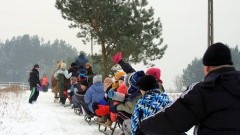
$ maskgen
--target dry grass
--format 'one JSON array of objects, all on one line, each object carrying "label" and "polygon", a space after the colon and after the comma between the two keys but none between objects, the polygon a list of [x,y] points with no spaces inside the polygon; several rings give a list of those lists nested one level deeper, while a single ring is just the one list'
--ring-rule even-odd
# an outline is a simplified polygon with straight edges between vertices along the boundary
[{"label": "dry grass", "polygon": [[3,92],[11,92],[15,93],[24,92],[22,90],[24,89],[18,85],[11,85],[11,86],[4,88],[0,88],[0,92],[2,93]]},{"label": "dry grass", "polygon": [[[13,85],[5,88],[1,88],[0,91],[0,109],[1,107],[0,114],[0,118],[9,117],[14,118],[18,117],[19,120],[19,117],[16,112],[17,112],[21,111],[20,106],[21,103],[24,98],[23,95],[25,91],[21,89],[22,88],[18,85]],[[20,117],[22,117],[21,115]]]}]

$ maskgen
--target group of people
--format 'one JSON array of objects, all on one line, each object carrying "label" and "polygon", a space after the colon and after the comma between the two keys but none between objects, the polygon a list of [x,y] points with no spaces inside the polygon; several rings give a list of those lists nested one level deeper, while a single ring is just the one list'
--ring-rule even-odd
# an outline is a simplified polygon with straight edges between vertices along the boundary
[{"label": "group of people", "polygon": [[[204,72],[205,76],[202,81],[190,85],[175,102],[171,101],[166,93],[162,84],[161,75],[161,70],[156,67],[147,68],[146,72],[142,71],[136,71],[129,63],[125,62],[121,52],[114,55],[111,60],[122,67],[123,71],[117,71],[113,77],[104,77],[98,74],[95,75],[92,70],[91,64],[85,62],[83,66],[79,67],[77,62],[72,63],[70,69],[66,70],[66,64],[63,62],[58,63],[58,68],[53,76],[57,81],[53,89],[55,93],[55,98],[58,98],[59,92],[60,102],[63,106],[68,98],[73,108],[78,108],[86,117],[90,119],[94,117],[98,118],[98,123],[109,127],[114,121],[120,124],[124,135],[175,135],[184,135],[186,131],[195,126],[194,134],[203,135],[236,135],[240,134],[240,96],[240,72],[235,70],[232,60],[230,49],[225,45],[221,43],[215,43],[207,49],[203,57]],[[33,94],[30,95],[29,103],[35,100],[37,93],[35,92],[39,85],[39,80],[31,79],[30,86]],[[35,65],[29,78],[38,76],[38,65]],[[87,71],[84,74],[83,70]]]}]

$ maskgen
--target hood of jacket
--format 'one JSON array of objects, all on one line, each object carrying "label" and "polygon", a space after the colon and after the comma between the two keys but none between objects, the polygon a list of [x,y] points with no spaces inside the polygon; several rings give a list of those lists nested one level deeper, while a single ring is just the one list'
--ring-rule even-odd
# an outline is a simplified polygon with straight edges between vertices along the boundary
[{"label": "hood of jacket", "polygon": [[240,72],[235,70],[235,68],[233,67],[222,67],[224,68],[217,69],[210,72],[204,79],[204,83],[203,87],[215,87],[215,85],[219,85],[223,87],[224,91],[225,90],[235,97],[237,97],[240,101]]}]

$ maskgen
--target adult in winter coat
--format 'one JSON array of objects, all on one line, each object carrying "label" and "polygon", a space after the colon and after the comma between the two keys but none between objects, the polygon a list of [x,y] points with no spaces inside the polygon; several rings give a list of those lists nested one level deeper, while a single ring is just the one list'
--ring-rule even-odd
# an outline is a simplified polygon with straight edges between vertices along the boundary
[{"label": "adult in winter coat", "polygon": [[54,75],[54,76],[57,80],[57,86],[59,90],[60,102],[63,105],[65,105],[66,100],[67,96],[68,95],[64,93],[68,93],[63,91],[68,91],[66,90],[70,89],[71,85],[70,84],[70,78],[72,75],[72,73],[69,73],[67,69],[66,70],[66,65],[63,61],[61,64],[61,68],[58,70],[57,71]]},{"label": "adult in winter coat", "polygon": [[39,95],[40,80],[39,79],[39,68],[40,68],[38,64],[35,64],[33,68],[30,72],[29,82],[30,86],[31,93],[30,95],[29,102],[31,105],[33,101],[36,101]]},{"label": "adult in winter coat", "polygon": [[215,43],[208,48],[203,56],[203,60],[205,77],[202,82],[191,84],[187,89],[171,106],[153,116],[147,118],[142,121],[141,125],[141,129],[144,133],[154,135],[173,135],[188,131],[191,127],[195,125],[194,135],[239,135],[240,133],[240,72],[235,70],[231,57],[230,49],[225,45],[221,43]]},{"label": "adult in winter coat", "polygon": [[[102,75],[95,75],[93,78],[93,83],[89,88],[86,93],[84,97],[84,101],[85,105],[83,105],[83,107],[86,113],[92,115],[90,114],[94,114],[93,103],[97,103],[101,100],[104,99],[104,94],[105,94],[102,81]],[[87,109],[86,107],[87,104]]]}]

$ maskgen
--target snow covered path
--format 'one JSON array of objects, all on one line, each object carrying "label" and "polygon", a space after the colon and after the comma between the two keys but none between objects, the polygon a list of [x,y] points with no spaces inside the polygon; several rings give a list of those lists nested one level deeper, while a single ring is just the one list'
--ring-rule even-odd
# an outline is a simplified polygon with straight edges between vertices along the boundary
[{"label": "snow covered path", "polygon": [[[94,122],[89,126],[84,120],[84,116],[76,115],[70,107],[63,107],[58,103],[53,103],[53,94],[50,89],[49,92],[45,93],[41,91],[37,102],[32,104],[28,104],[28,99],[31,91],[26,91],[21,94],[17,95],[12,93],[7,93],[9,94],[4,96],[0,97],[0,120],[4,123],[0,123],[0,135],[73,135],[77,134],[82,135],[99,135],[103,134],[98,131],[98,126]],[[121,131],[117,128],[114,135],[118,135]],[[193,134],[193,128],[188,133],[188,135]]]},{"label": "snow covered path", "polygon": [[[84,121],[83,116],[76,115],[70,107],[63,107],[57,103],[53,103],[53,93],[49,92],[46,93],[42,92],[40,94],[37,102],[32,104],[28,104],[28,97],[31,91],[27,91],[21,96],[23,97],[16,102],[21,102],[18,107],[14,107],[11,109],[13,113],[8,113],[8,115],[4,117],[0,117],[2,122],[3,122],[0,126],[0,135],[11,135],[72,135],[76,134],[89,135],[100,135],[103,134],[99,132],[97,125],[93,123],[89,125]],[[21,115],[15,116],[15,114],[18,114],[21,113]],[[115,134],[119,134],[119,129]],[[16,108],[18,108],[17,110],[16,112]]]}]

